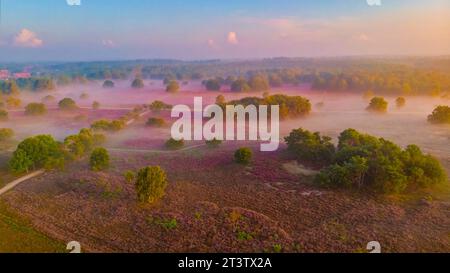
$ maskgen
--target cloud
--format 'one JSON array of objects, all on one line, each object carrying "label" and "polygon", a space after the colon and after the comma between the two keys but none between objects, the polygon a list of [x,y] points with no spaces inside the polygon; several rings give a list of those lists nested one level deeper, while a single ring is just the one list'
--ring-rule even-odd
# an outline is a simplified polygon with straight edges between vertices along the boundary
[{"label": "cloud", "polygon": [[105,48],[106,47],[112,48],[116,46],[115,42],[109,39],[105,39],[103,41],[102,39],[102,44]]},{"label": "cloud", "polygon": [[36,34],[30,30],[28,29],[22,29],[14,38],[13,42],[15,46],[24,47],[33,47],[31,48],[41,47],[43,44],[43,40],[38,38]]},{"label": "cloud", "polygon": [[231,44],[235,45],[239,43],[236,32],[229,32],[227,38],[228,43]]},{"label": "cloud", "polygon": [[370,40],[370,39],[366,34],[362,33],[354,37],[354,39],[360,41],[365,42]]}]

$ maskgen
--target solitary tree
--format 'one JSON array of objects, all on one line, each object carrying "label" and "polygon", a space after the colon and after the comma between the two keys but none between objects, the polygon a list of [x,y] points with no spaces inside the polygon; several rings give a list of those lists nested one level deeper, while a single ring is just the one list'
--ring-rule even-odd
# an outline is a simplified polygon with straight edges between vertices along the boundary
[{"label": "solitary tree", "polygon": [[450,107],[441,105],[441,106],[436,107],[433,112],[429,117],[428,115],[428,120],[430,123],[441,124],[450,124]]},{"label": "solitary tree", "polygon": [[166,88],[166,92],[173,93],[177,93],[180,89],[179,83],[176,81],[170,81]]},{"label": "solitary tree", "polygon": [[144,87],[144,83],[142,79],[138,78],[136,78],[132,83],[132,88],[139,89],[143,88]]},{"label": "solitary tree", "polygon": [[74,100],[70,98],[65,98],[60,101],[59,101],[58,105],[61,110],[68,111],[74,110],[78,108]]},{"label": "solitary tree", "polygon": [[35,116],[44,115],[47,113],[47,109],[44,103],[31,103],[26,106],[25,113],[26,115]]},{"label": "solitary tree", "polygon": [[382,97],[374,97],[370,102],[369,106],[367,108],[368,111],[378,112],[383,113],[381,112],[386,112],[388,107],[388,102]]},{"label": "solitary tree", "polygon": [[103,148],[97,148],[93,150],[93,151],[90,158],[90,163],[91,169],[95,171],[99,171],[107,169],[109,167],[110,161],[109,154],[107,150]]},{"label": "solitary tree", "polygon": [[396,100],[396,104],[398,108],[401,108],[405,106],[406,104],[406,99],[403,97],[398,97]]},{"label": "solitary tree", "polygon": [[246,165],[250,163],[253,155],[252,150],[249,148],[244,147],[237,150],[234,155],[235,161],[240,164]]},{"label": "solitary tree", "polygon": [[152,166],[141,169],[138,173],[135,185],[137,196],[139,201],[152,204],[160,199],[164,196],[167,185],[167,181],[166,174],[162,168],[158,166]]},{"label": "solitary tree", "polygon": [[106,80],[103,84],[103,88],[114,88],[115,86],[114,82],[110,80]]}]

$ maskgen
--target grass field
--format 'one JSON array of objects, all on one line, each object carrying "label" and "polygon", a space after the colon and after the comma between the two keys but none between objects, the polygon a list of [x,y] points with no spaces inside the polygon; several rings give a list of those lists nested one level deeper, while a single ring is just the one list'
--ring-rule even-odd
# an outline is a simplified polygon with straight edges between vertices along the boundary
[{"label": "grass field", "polygon": [[0,202],[0,253],[46,253],[63,252],[65,251],[65,247],[63,243],[56,241],[37,231],[30,225],[28,221],[12,212],[8,208],[1,200]]}]

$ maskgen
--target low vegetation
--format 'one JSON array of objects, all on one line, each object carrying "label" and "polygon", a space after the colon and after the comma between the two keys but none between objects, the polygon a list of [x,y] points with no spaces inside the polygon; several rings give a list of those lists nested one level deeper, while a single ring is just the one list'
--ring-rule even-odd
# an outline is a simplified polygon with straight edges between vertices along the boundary
[{"label": "low vegetation", "polygon": [[166,123],[164,119],[160,118],[150,117],[146,123],[147,126],[152,127],[156,127],[160,128],[166,126]]},{"label": "low vegetation", "polygon": [[253,154],[252,150],[250,148],[244,147],[245,148],[241,148],[235,151],[234,158],[236,163],[244,165],[246,165],[250,164],[251,160],[252,160]]}]

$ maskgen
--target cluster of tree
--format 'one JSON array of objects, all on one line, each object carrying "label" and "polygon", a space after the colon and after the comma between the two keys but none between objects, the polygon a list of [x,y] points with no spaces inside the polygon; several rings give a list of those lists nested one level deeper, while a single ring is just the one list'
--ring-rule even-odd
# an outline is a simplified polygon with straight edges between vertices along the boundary
[{"label": "cluster of tree", "polygon": [[64,147],[66,152],[66,155],[72,159],[79,159],[85,156],[95,148],[101,145],[106,141],[106,137],[102,134],[95,133],[90,129],[82,129],[79,133],[75,135],[71,135],[65,138],[64,143]]},{"label": "cluster of tree", "polygon": [[257,107],[261,105],[278,105],[280,108],[280,119],[295,118],[307,115],[311,112],[312,106],[309,100],[300,96],[290,96],[278,94],[277,95],[267,96],[263,98],[253,97],[248,97],[238,100],[231,101],[224,104],[218,104],[222,106],[227,105],[244,105],[242,106],[254,105]]},{"label": "cluster of tree", "polygon": [[149,109],[152,111],[157,113],[158,112],[165,110],[170,110],[172,109],[172,105],[167,104],[161,101],[157,101],[159,100],[153,102],[149,105]]},{"label": "cluster of tree", "polygon": [[68,136],[62,143],[56,141],[51,135],[40,135],[28,138],[22,141],[18,146],[9,162],[10,169],[15,173],[19,174],[41,168],[53,169],[54,168],[63,168],[67,160],[73,160],[81,158],[105,141],[105,137],[99,134],[95,134],[89,129],[83,129],[76,135]]},{"label": "cluster of tree", "polygon": [[14,95],[19,94],[21,90],[34,91],[32,92],[47,91],[51,91],[55,89],[55,84],[51,78],[23,78],[15,80],[8,80],[0,81],[0,94]]},{"label": "cluster of tree", "polygon": [[441,124],[450,124],[450,108],[449,106],[445,106],[441,105],[435,108],[432,114],[428,116],[428,120],[430,123]]},{"label": "cluster of tree", "polygon": [[25,114],[31,116],[37,116],[44,115],[47,113],[47,109],[45,104],[41,103],[30,103],[26,106],[25,110]]},{"label": "cluster of tree", "polygon": [[329,137],[322,137],[317,133],[312,133],[302,129],[297,129],[292,132],[290,136],[286,138],[289,150],[301,160],[317,161],[326,166],[315,178],[315,183],[326,187],[363,188],[371,191],[385,193],[400,193],[429,187],[447,181],[447,176],[439,161],[431,155],[423,154],[419,147],[412,145],[403,150],[395,144],[387,140],[360,133],[353,129],[346,130],[340,134],[338,146],[334,147]]},{"label": "cluster of tree", "polygon": [[366,109],[369,111],[375,112],[379,112],[384,113],[382,112],[387,112],[388,106],[388,102],[382,97],[375,97],[371,99],[371,100],[368,107]]},{"label": "cluster of tree", "polygon": [[202,82],[202,83],[208,91],[220,91],[221,87],[221,86],[224,82],[225,81],[221,78],[217,77],[218,78],[209,79]]},{"label": "cluster of tree", "polygon": [[91,124],[91,129],[95,130],[96,131],[113,132],[117,132],[124,129],[126,125],[126,123],[124,119],[118,119],[110,121],[111,120],[102,119],[96,121]]}]

